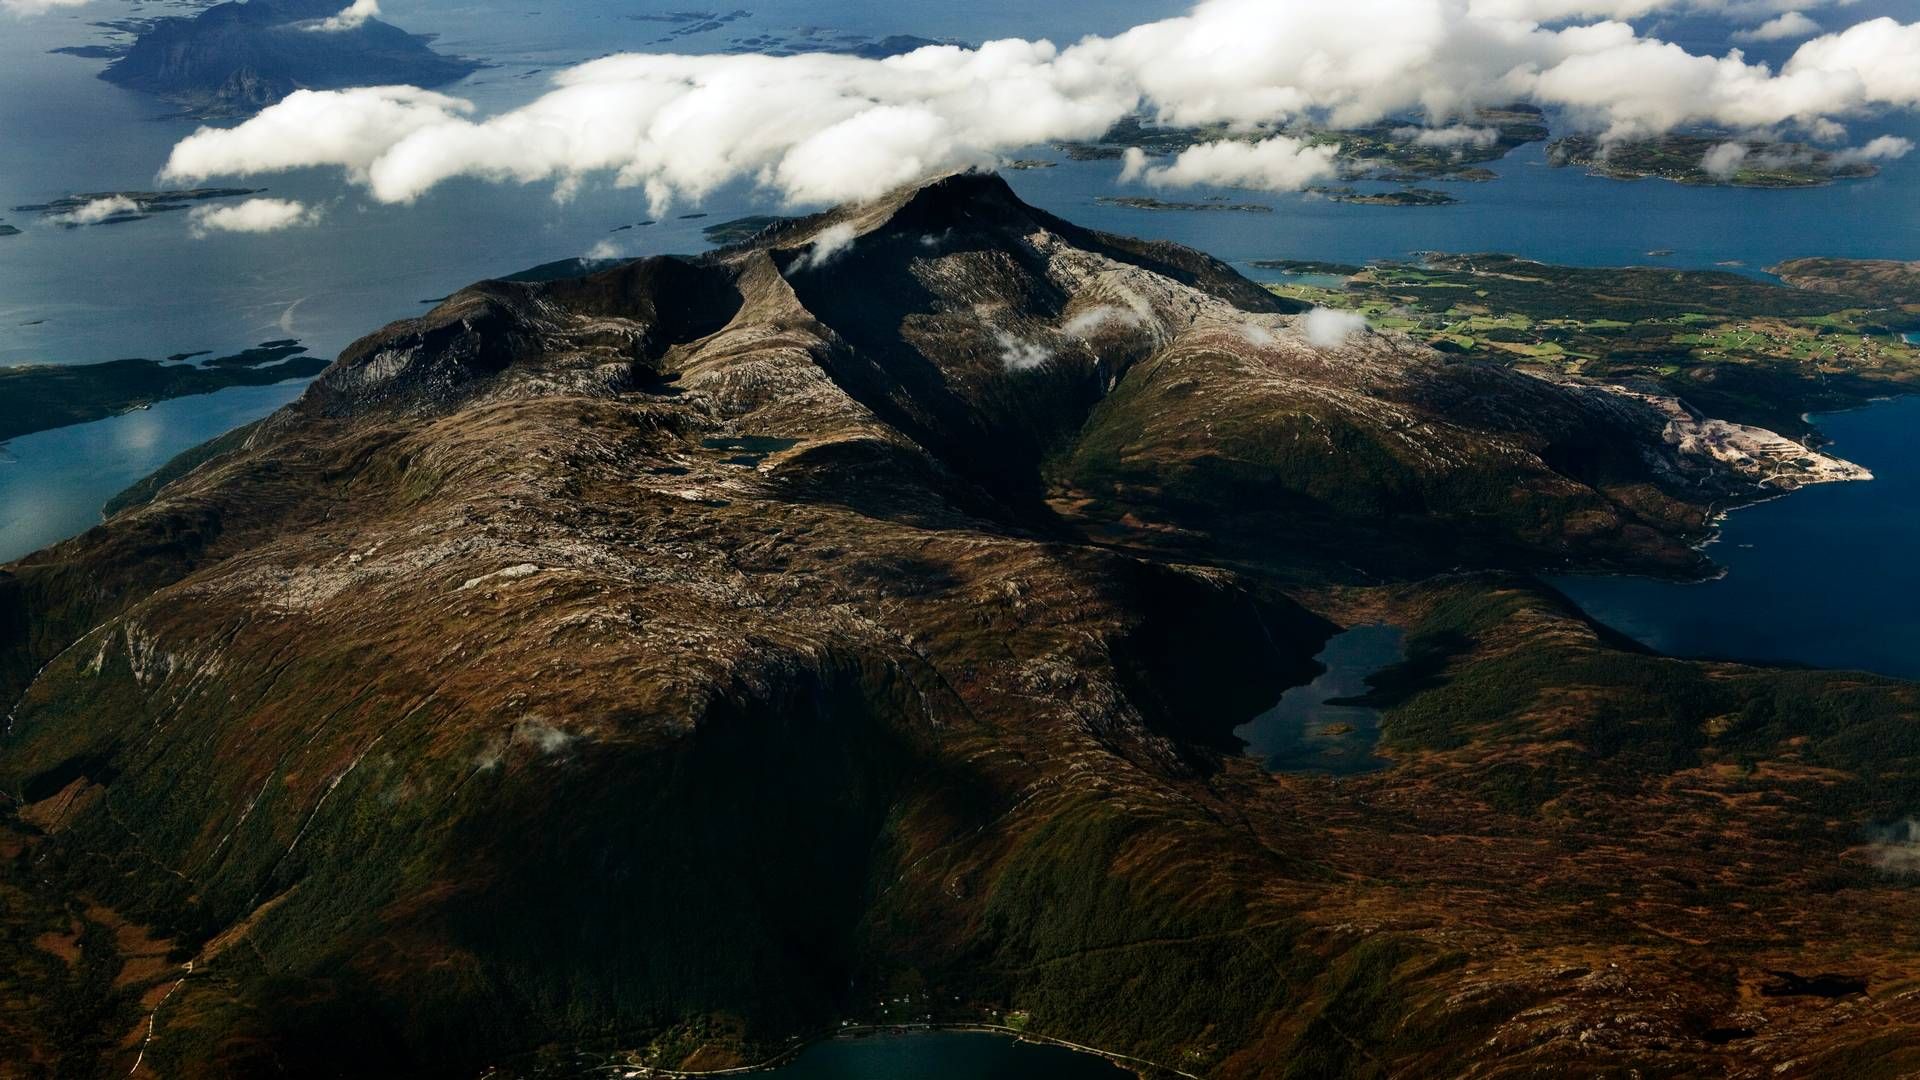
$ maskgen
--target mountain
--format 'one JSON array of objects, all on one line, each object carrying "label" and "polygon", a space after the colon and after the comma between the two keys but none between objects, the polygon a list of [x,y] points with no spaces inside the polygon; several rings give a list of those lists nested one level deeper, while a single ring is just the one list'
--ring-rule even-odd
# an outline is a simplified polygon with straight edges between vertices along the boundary
[{"label": "mountain", "polygon": [[404,84],[431,87],[455,81],[478,69],[476,62],[433,52],[426,39],[372,18],[348,26],[322,29],[322,24],[346,6],[334,0],[249,0],[213,5],[192,18],[176,17],[155,20],[100,76],[117,85],[154,94],[205,116],[242,116],[274,103],[297,89],[339,89],[354,86]]},{"label": "mountain", "polygon": [[[1536,564],[1691,568],[1709,500],[1758,496],[1762,469],[1811,482],[1846,468],[1809,451],[1765,467],[1766,432],[1719,429],[1648,390],[1533,377],[1362,330],[1339,334],[1199,252],[1087,231],[1022,204],[997,177],[965,174],[766,230],[735,247],[538,282],[483,282],[351,346],[294,404],[181,460],[91,532],[0,570],[0,805],[0,1037],[21,1048],[19,1075],[293,1076],[534,1074],[587,1048],[631,1048],[640,1063],[703,1069],[750,1062],[847,1019],[994,1020],[1208,1076],[1827,1073],[1920,1067],[1914,891],[1893,874],[1920,786],[1920,692],[1893,679],[1666,660],[1599,630],[1523,570]],[[1408,628],[1407,657],[1372,682],[1392,768],[1353,777],[1268,774],[1240,754],[1233,728],[1312,675],[1335,628],[1384,619]]]}]

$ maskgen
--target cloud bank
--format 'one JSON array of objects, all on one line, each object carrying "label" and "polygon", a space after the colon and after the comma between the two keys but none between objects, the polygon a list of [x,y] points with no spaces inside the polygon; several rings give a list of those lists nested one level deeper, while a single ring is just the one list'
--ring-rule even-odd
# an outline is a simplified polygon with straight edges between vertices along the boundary
[{"label": "cloud bank", "polygon": [[0,0],[0,10],[12,15],[25,16],[41,15],[53,10],[81,6],[90,0]]},{"label": "cloud bank", "polygon": [[[1129,173],[1152,184],[1227,183],[1276,190],[1299,187],[1321,176],[1322,153],[1272,129],[1302,119],[1343,126],[1413,115],[1444,131],[1482,105],[1522,101],[1562,110],[1564,122],[1620,140],[1706,123],[1738,131],[1800,129],[1832,138],[1842,122],[1884,109],[1920,107],[1920,25],[1879,18],[1805,42],[1778,71],[1733,52],[1709,57],[1640,33],[1620,19],[1659,10],[1748,10],[1742,5],[1701,0],[1356,0],[1335,5],[1257,0],[1207,0],[1188,14],[1058,48],[1048,41],[1000,40],[972,48],[939,45],[880,60],[834,55],[617,55],[562,71],[547,94],[520,108],[479,118],[469,102],[407,86],[296,93],[233,129],[202,128],[175,147],[164,174],[182,182],[322,165],[339,169],[382,202],[409,203],[456,176],[555,185],[562,198],[592,177],[644,190],[655,212],[744,178],[796,205],[861,200],[944,170],[992,163],[1005,153],[1038,143],[1096,138],[1117,120],[1141,111],[1166,124],[1225,124],[1252,139],[1194,146],[1167,165],[1131,161]],[[1592,16],[1607,20],[1554,27],[1545,21]]]},{"label": "cloud bank", "polygon": [[1789,11],[1748,30],[1736,32],[1733,36],[1734,40],[1744,42],[1765,42],[1797,39],[1811,36],[1820,32],[1822,26],[1800,11]]},{"label": "cloud bank", "polygon": [[1122,181],[1140,179],[1155,187],[1213,184],[1276,191],[1293,191],[1338,174],[1335,162],[1338,147],[1333,145],[1311,146],[1291,136],[1277,135],[1256,142],[1216,141],[1195,145],[1181,152],[1170,165],[1149,166],[1147,156],[1138,148],[1129,148],[1124,158]]}]

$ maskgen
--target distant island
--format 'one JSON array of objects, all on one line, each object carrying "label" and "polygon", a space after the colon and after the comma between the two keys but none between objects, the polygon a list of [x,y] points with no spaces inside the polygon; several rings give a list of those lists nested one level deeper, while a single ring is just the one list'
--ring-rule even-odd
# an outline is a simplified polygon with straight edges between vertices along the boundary
[{"label": "distant island", "polygon": [[343,0],[252,0],[215,5],[196,16],[159,19],[141,33],[124,55],[107,66],[100,77],[119,86],[151,93],[205,118],[248,115],[299,89],[334,89],[363,85],[407,84],[429,87],[456,81],[483,66],[471,60],[439,54],[429,47],[428,40],[371,17],[353,25],[325,28],[322,24],[345,6]]},{"label": "distant island", "polygon": [[1799,188],[1823,186],[1837,180],[1870,178],[1880,172],[1876,165],[1796,142],[1730,138],[1693,134],[1673,134],[1654,139],[1607,144],[1592,136],[1568,136],[1548,144],[1548,162],[1555,167],[1579,166],[1595,175],[1622,180],[1656,178],[1687,185],[1771,188]]},{"label": "distant island", "polygon": [[1273,209],[1266,205],[1251,203],[1233,203],[1225,201],[1167,201],[1152,197],[1130,196],[1099,196],[1093,201],[1097,204],[1153,211],[1228,211],[1269,213]]},{"label": "distant island", "polygon": [[[1545,139],[1551,133],[1539,108],[1518,104],[1481,110],[1462,123],[1437,127],[1408,120],[1390,120],[1364,127],[1339,129],[1300,125],[1283,132],[1315,146],[1336,146],[1340,177],[1347,180],[1365,179],[1404,182],[1420,180],[1485,181],[1497,176],[1484,165],[1502,159],[1520,146]],[[1128,148],[1138,147],[1150,156],[1171,156],[1200,143],[1223,140],[1250,140],[1260,136],[1233,131],[1222,125],[1202,127],[1158,126],[1136,116],[1120,121],[1096,141],[1055,144],[1071,161],[1119,160]]]},{"label": "distant island", "polygon": [[95,420],[141,408],[161,400],[212,392],[234,386],[257,386],[316,375],[329,364],[324,358],[305,355],[306,349],[294,340],[275,340],[232,354],[199,362],[163,362],[138,357],[84,365],[43,364],[0,368],[0,442],[26,434]]},{"label": "distant island", "polygon": [[1436,206],[1456,204],[1459,200],[1447,193],[1427,188],[1407,188],[1395,191],[1362,192],[1349,187],[1310,187],[1307,191],[1335,202],[1364,205],[1401,206]]},{"label": "distant island", "polygon": [[1340,274],[1346,281],[1333,287],[1295,282],[1270,283],[1267,288],[1286,299],[1364,314],[1375,328],[1400,331],[1446,354],[1469,356],[1549,376],[1658,387],[1717,418],[1762,427],[1800,440],[1814,436],[1807,412],[1843,409],[1920,386],[1920,351],[1898,333],[1908,325],[1920,326],[1920,264],[1806,258],[1774,268],[1788,288],[1726,271],[1628,267],[1598,269],[1548,265],[1505,254],[1424,254],[1418,263],[1384,263],[1363,267],[1274,259],[1253,265],[1300,274]]},{"label": "distant island", "polygon": [[[807,27],[787,38],[763,33],[732,39],[725,51],[732,53],[757,53],[773,56],[796,55],[802,53],[833,53],[869,59],[882,59],[911,52],[933,45],[966,45],[962,42],[902,34],[873,38],[858,33],[834,31],[825,27]],[[712,28],[716,23],[695,28],[691,32]],[[670,40],[662,37],[655,44]],[[628,16],[628,18],[648,18],[643,16]]]},{"label": "distant island", "polygon": [[769,228],[796,219],[789,217],[766,215],[751,215],[703,227],[702,236],[717,246],[728,246],[748,240]]},{"label": "distant island", "polygon": [[38,213],[68,228],[96,224],[115,224],[146,219],[154,214],[186,210],[194,204],[211,200],[245,197],[262,193],[267,189],[233,188],[197,188],[156,191],[126,191],[82,193],[63,197],[46,203],[18,205],[12,208],[15,213]]},{"label": "distant island", "polygon": [[1352,264],[1319,260],[1268,258],[1250,260],[1249,265],[1256,268],[1273,270],[1292,275],[1318,275],[1348,277],[1359,273],[1365,268]]}]

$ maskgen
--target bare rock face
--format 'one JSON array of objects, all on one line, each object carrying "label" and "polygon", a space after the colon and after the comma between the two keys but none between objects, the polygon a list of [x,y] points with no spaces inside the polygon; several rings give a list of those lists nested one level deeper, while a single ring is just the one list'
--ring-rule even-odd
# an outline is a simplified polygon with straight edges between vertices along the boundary
[{"label": "bare rock face", "polygon": [[[1520,376],[1365,332],[1316,346],[1295,311],[1200,253],[1086,232],[1021,204],[996,177],[964,175],[771,229],[739,247],[540,284],[485,282],[356,343],[297,401],[90,533],[0,571],[0,691],[10,703],[0,773],[34,883],[86,901],[163,942],[167,963],[137,969],[99,1014],[90,1060],[124,1073],[138,1047],[162,1075],[466,1074],[548,1044],[654,1040],[661,1065],[699,1049],[662,1035],[727,1017],[739,1052],[835,1021],[889,986],[938,984],[959,1002],[1033,1008],[1042,1024],[1221,1075],[1260,1075],[1324,1035],[1305,1011],[1374,986],[1419,985],[1433,1030],[1487,1058],[1541,1059],[1542,1021],[1507,1019],[1562,991],[1536,964],[1506,953],[1476,1000],[1440,999],[1449,954],[1488,945],[1431,894],[1434,934],[1382,951],[1355,934],[1334,891],[1392,878],[1368,855],[1332,869],[1324,852],[1374,805],[1273,781],[1232,758],[1234,727],[1306,677],[1331,625],[1246,568],[1409,574],[1452,562],[1685,565],[1708,498],[1752,486],[1754,457],[1636,392]],[[1547,605],[1511,645],[1600,653],[1590,628]],[[1568,1039],[1616,1000],[1597,990],[1554,1022]],[[1651,1040],[1611,1031],[1591,1052],[1634,1061]],[[1507,662],[1494,637],[1448,656]],[[1473,787],[1435,796],[1455,828]],[[44,1028],[3,1019],[7,1031],[46,1046]],[[1671,982],[1685,962],[1647,961]]]}]

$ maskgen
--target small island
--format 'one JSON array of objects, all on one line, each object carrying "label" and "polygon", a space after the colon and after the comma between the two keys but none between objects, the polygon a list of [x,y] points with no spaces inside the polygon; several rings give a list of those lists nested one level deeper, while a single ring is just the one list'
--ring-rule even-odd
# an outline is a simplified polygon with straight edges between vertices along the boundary
[{"label": "small island", "polygon": [[790,217],[771,215],[751,215],[707,226],[702,229],[702,236],[711,243],[723,247],[743,242],[772,227],[795,219]]},{"label": "small island", "polygon": [[21,231],[16,227],[9,224],[0,223],[0,237],[5,237],[19,235]]},{"label": "small island", "polygon": [[1547,149],[1548,162],[1555,167],[1580,166],[1593,175],[1620,180],[1661,179],[1686,185],[1789,189],[1824,186],[1838,180],[1863,179],[1878,175],[1878,167],[1868,162],[1847,159],[1844,155],[1796,142],[1741,139],[1699,134],[1673,134],[1654,139],[1608,144],[1593,136],[1569,136],[1551,142]]},{"label": "small island", "polygon": [[124,191],[83,193],[63,197],[47,203],[19,205],[12,208],[16,213],[38,213],[67,228],[85,225],[112,224],[143,220],[156,214],[185,210],[197,203],[212,200],[239,198],[260,194],[268,189],[230,188],[197,188],[159,191]]},{"label": "small island", "polygon": [[1195,201],[1169,201],[1151,197],[1129,196],[1099,196],[1093,201],[1099,205],[1117,206],[1148,211],[1227,211],[1269,213],[1273,209],[1269,206],[1252,203],[1233,203],[1222,200]]},{"label": "small island", "polygon": [[195,16],[157,19],[100,76],[111,83],[151,94],[180,105],[194,115],[208,118],[245,116],[276,102],[297,89],[339,89],[354,86],[402,84],[431,87],[456,81],[483,66],[471,60],[439,54],[430,48],[427,40],[374,18],[336,26],[326,23],[346,6],[345,0],[250,0],[213,6]]},{"label": "small island", "polygon": [[163,362],[138,357],[84,365],[41,364],[0,368],[0,442],[30,433],[91,421],[141,408],[166,399],[207,393],[235,386],[258,386],[317,375],[329,362],[306,354],[306,349],[294,340],[275,340],[233,354],[199,362]]},{"label": "small island", "polygon": [[1358,265],[1318,260],[1286,259],[1254,259],[1248,264],[1256,268],[1273,270],[1292,275],[1317,275],[1347,277],[1360,273],[1364,268]]},{"label": "small island", "polygon": [[1395,191],[1375,192],[1362,192],[1349,187],[1312,187],[1307,189],[1308,193],[1320,196],[1335,202],[1362,205],[1413,207],[1455,205],[1459,200],[1447,193],[1427,188],[1407,188]]}]

